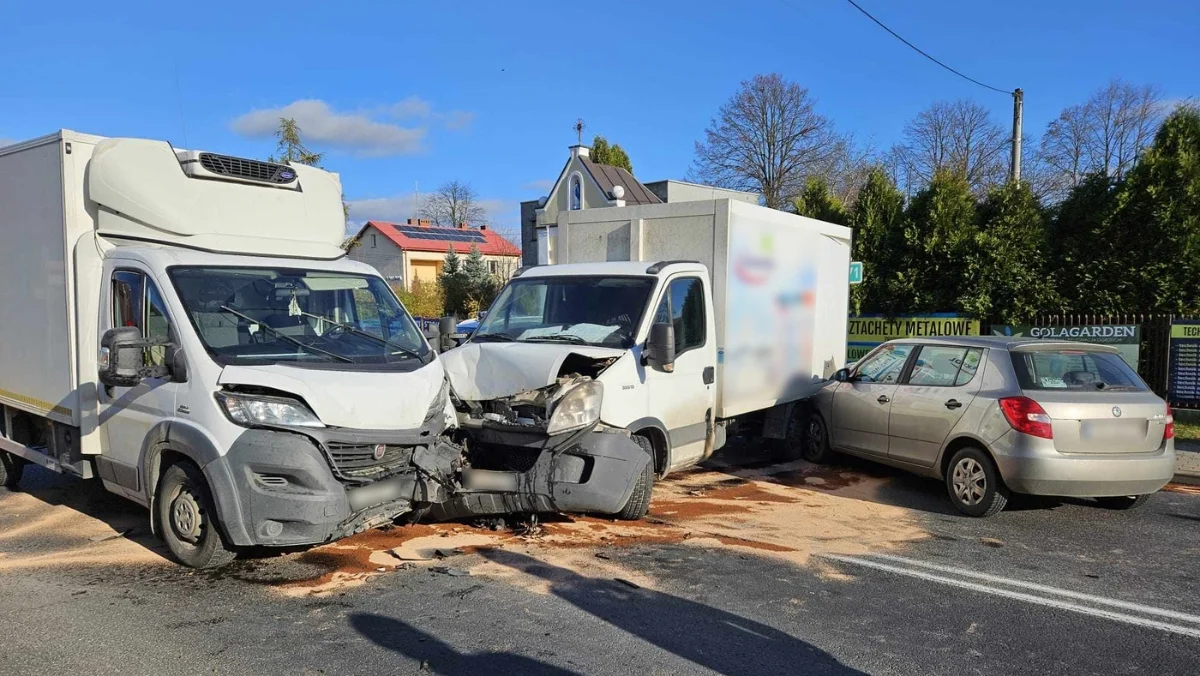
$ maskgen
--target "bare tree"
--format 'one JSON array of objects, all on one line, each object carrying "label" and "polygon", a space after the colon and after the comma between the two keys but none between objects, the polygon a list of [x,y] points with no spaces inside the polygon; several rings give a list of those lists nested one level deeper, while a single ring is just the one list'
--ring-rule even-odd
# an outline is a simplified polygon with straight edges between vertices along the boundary
[{"label": "bare tree", "polygon": [[719,113],[706,130],[704,142],[696,142],[693,171],[701,181],[728,188],[759,191],[763,196],[766,206],[779,209],[790,203],[789,198],[800,192],[807,177],[828,164],[837,136],[830,121],[815,111],[815,100],[806,89],[775,74],[757,76],[741,83],[739,91],[720,108]]},{"label": "bare tree", "polygon": [[479,203],[478,195],[468,183],[453,180],[443,184],[434,192],[426,196],[418,212],[418,217],[430,220],[433,225],[442,226],[452,226],[462,223],[478,223],[486,219],[486,211]]},{"label": "bare tree", "polygon": [[930,181],[936,172],[949,171],[965,178],[973,190],[980,191],[1003,181],[1007,171],[1005,160],[1010,146],[1009,136],[1002,127],[993,121],[988,109],[968,99],[951,102],[940,101],[923,111],[905,126],[903,143],[894,149],[891,164],[907,175],[896,183],[903,186],[917,187]]},{"label": "bare tree", "polygon": [[1132,168],[1142,150],[1151,143],[1164,114],[1161,92],[1151,85],[1134,85],[1114,79],[1083,103],[1066,108],[1049,124],[1036,153],[1037,159],[1046,165],[1051,199],[1060,199],[1088,175],[1101,172],[1113,178],[1120,178]]},{"label": "bare tree", "polygon": [[859,191],[865,183],[868,174],[878,161],[877,154],[871,143],[859,143],[851,134],[835,138],[831,145],[829,157],[824,165],[810,172],[810,176],[817,175],[824,179],[830,191],[834,195],[844,204],[853,204]]}]

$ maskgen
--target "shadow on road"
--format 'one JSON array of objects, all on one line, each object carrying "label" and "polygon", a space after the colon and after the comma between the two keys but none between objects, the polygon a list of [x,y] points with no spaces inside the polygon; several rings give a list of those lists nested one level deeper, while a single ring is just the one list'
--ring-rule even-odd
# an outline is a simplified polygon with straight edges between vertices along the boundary
[{"label": "shadow on road", "polygon": [[354,613],[349,616],[351,626],[362,635],[377,645],[391,650],[421,663],[421,670],[443,675],[508,674],[529,674],[537,676],[568,676],[576,673],[521,655],[494,652],[465,654],[432,636],[400,620],[371,613]]},{"label": "shadow on road", "polygon": [[585,577],[573,571],[548,564],[523,554],[501,549],[485,549],[478,553],[489,560],[550,583],[550,593],[587,613],[659,648],[700,666],[722,674],[761,674],[784,673],[822,674],[856,674],[861,673],[838,662],[833,656],[773,627],[706,605],[661,592],[629,586],[616,580]]}]

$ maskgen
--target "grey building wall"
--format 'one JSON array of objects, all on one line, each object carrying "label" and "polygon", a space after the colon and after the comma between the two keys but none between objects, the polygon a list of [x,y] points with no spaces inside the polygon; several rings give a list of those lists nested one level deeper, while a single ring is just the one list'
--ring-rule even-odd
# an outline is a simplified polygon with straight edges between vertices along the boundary
[{"label": "grey building wall", "polygon": [[671,203],[719,199],[730,199],[758,205],[760,196],[756,193],[740,191],[674,180],[664,180],[643,184],[665,202]]},{"label": "grey building wall", "polygon": [[376,268],[388,283],[399,284],[404,277],[404,265],[402,251],[393,241],[372,226],[368,226],[348,253],[350,259],[366,263]]},{"label": "grey building wall", "polygon": [[521,202],[520,240],[519,245],[522,252],[522,266],[531,266],[537,264],[536,212],[540,200],[532,200]]}]

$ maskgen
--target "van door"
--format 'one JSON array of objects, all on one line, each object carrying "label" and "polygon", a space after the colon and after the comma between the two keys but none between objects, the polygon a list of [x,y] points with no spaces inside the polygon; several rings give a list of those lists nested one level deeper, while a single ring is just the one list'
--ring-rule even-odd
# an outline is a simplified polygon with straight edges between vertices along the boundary
[{"label": "van door", "polygon": [[981,379],[975,377],[982,360],[983,350],[976,348],[936,345],[923,345],[916,356],[912,368],[893,396],[890,415],[888,456],[897,460],[929,468],[937,461],[939,453],[947,437],[961,418],[979,390]]},{"label": "van door", "polygon": [[674,327],[676,356],[673,372],[665,372],[647,366],[645,373],[650,415],[661,421],[666,428],[670,447],[669,463],[672,468],[695,463],[703,457],[708,437],[713,433],[714,425],[716,346],[714,321],[708,310],[709,288],[701,277],[686,273],[670,279],[663,285],[652,323],[669,322]]},{"label": "van door", "polygon": [[[145,502],[140,466],[144,442],[151,428],[161,421],[174,417],[178,385],[167,378],[147,378],[134,387],[100,387],[98,395],[102,450],[97,466],[99,473],[111,489],[140,502]],[[110,328],[131,326],[141,329],[143,337],[159,341],[171,341],[171,321],[167,307],[155,283],[144,271],[123,265],[119,268],[111,262],[105,265],[107,284],[102,298],[99,322],[100,336]],[[169,350],[165,346],[146,349],[145,359],[148,365],[164,366]],[[98,336],[96,350],[100,348]]]}]

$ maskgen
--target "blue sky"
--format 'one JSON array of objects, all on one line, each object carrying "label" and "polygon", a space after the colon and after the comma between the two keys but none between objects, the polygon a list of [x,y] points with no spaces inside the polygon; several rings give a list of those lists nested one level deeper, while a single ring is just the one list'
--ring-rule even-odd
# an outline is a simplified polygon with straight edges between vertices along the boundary
[{"label": "blue sky", "polygon": [[[628,150],[640,179],[684,178],[692,159],[693,146],[718,108],[746,78],[773,70],[807,87],[840,129],[885,148],[898,139],[906,121],[937,99],[973,98],[991,108],[999,124],[1010,124],[1011,100],[947,74],[892,38],[842,0],[780,0],[569,3],[548,1],[462,2],[127,3],[44,2],[0,9],[0,139],[21,140],[64,127],[97,134],[164,138],[177,146],[264,157],[273,149],[269,123],[282,108],[299,117],[314,149],[326,152],[325,167],[340,172],[353,219],[408,217],[415,193],[454,178],[470,182],[485,201],[497,228],[515,227],[519,201],[544,195],[566,158],[575,118]],[[1200,3],[1184,1],[1020,0],[996,2],[860,0],[860,4],[920,47],[973,77],[1003,89],[1024,88],[1027,133],[1038,134],[1063,107],[1083,100],[1113,77],[1160,86],[1168,99],[1200,95]]]}]

